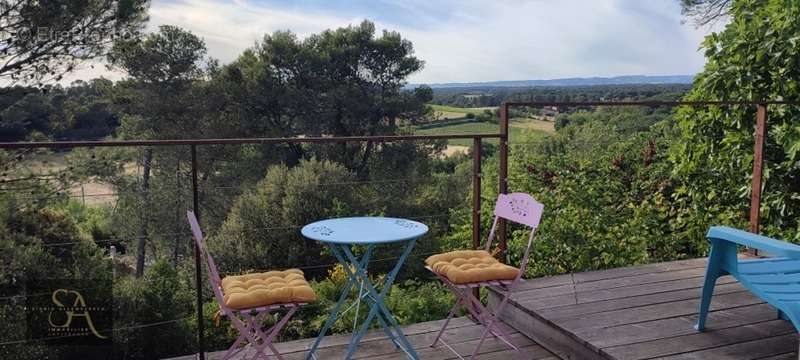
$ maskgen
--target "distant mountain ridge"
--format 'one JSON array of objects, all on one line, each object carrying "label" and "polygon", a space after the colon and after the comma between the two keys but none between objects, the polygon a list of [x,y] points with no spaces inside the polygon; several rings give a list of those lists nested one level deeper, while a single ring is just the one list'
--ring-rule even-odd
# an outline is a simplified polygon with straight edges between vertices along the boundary
[{"label": "distant mountain ridge", "polygon": [[[538,80],[524,80],[477,82],[455,83],[439,83],[425,84],[435,89],[454,88],[474,88],[497,87],[542,87],[581,86],[604,85],[656,84],[691,84],[693,79],[693,75],[625,75],[627,76],[604,77],[584,77]],[[409,84],[408,87],[413,88],[423,84]]]}]

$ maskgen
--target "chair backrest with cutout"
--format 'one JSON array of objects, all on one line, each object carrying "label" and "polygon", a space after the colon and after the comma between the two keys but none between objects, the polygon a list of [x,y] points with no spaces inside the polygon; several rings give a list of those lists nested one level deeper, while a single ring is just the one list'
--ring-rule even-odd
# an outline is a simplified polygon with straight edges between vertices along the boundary
[{"label": "chair backrest with cutout", "polygon": [[498,220],[501,218],[524,225],[529,226],[531,230],[527,246],[520,264],[520,274],[516,280],[520,279],[526,268],[532,246],[534,236],[541,220],[544,208],[543,204],[539,203],[530,195],[526,193],[511,193],[509,194],[500,194],[497,199],[494,212],[495,218],[486,245],[486,251],[491,252],[491,246],[494,238]]},{"label": "chair backrest with cutout", "polygon": [[541,219],[544,206],[538,202],[530,195],[526,193],[512,193],[510,194],[500,194],[496,202],[494,213],[496,216],[528,226],[532,228],[537,228]]}]

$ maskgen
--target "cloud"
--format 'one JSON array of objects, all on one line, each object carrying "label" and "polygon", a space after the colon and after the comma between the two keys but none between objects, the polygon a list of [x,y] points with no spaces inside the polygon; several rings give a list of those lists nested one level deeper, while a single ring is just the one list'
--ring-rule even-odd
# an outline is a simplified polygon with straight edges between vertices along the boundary
[{"label": "cloud", "polygon": [[[537,79],[582,76],[606,76],[630,74],[690,74],[701,70],[704,60],[697,48],[707,30],[681,25],[680,11],[675,0],[653,1],[567,1],[494,2],[490,5],[461,8],[468,12],[459,23],[450,22],[433,31],[401,30],[403,34],[413,41],[420,57],[427,61],[428,67],[416,77],[423,82]],[[647,4],[648,9],[637,9],[627,6],[633,3]],[[482,14],[470,21],[467,15]]]},{"label": "cloud", "polygon": [[698,29],[682,24],[678,0],[571,0],[479,1],[475,0],[337,1],[317,2],[222,0],[169,0],[152,2],[150,31],[163,24],[178,25],[191,31],[206,40],[210,55],[225,63],[233,60],[245,49],[252,46],[266,34],[279,30],[290,30],[302,37],[327,29],[360,23],[364,18],[374,21],[379,28],[397,31],[414,43],[417,56],[426,62],[425,69],[411,77],[410,82],[452,82],[539,79],[582,76],[607,76],[633,74],[691,74],[701,70],[704,60],[697,47],[710,29]]},{"label": "cloud", "polygon": [[322,14],[308,15],[298,12],[273,8],[246,1],[234,1],[230,2],[207,0],[180,0],[152,4],[150,28],[155,31],[158,25],[168,24],[183,27],[195,33],[206,41],[210,54],[224,62],[232,61],[245,49],[252,46],[266,34],[279,30],[290,30],[302,37],[333,27],[339,27],[360,22],[361,18],[350,18],[340,17],[334,14],[328,15]]}]

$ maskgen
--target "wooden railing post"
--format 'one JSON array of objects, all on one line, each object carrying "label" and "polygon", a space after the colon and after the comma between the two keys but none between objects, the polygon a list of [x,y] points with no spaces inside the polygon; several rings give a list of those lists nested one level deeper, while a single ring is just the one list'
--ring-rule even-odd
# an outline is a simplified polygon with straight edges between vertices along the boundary
[{"label": "wooden railing post", "polygon": [[[499,111],[500,123],[499,154],[499,176],[498,183],[499,187],[498,191],[502,194],[507,193],[508,161],[508,140],[509,126],[508,111],[509,105],[505,102],[501,104]],[[506,262],[507,258],[507,240],[506,221],[501,218],[498,222],[497,232],[499,240],[499,247],[502,261]]]},{"label": "wooden railing post", "polygon": [[472,151],[473,155],[472,183],[473,187],[472,202],[472,247],[476,250],[481,248],[481,218],[480,214],[481,208],[481,161],[482,143],[481,138],[475,137],[473,140],[473,147]]},{"label": "wooden railing post", "polygon": [[[195,267],[196,295],[197,309],[196,311],[198,335],[198,356],[199,360],[205,360],[203,308],[202,293],[202,278],[201,255],[198,245],[193,240],[195,251]],[[196,145],[191,145],[191,166],[192,182],[193,204],[193,211],[199,223],[200,220],[199,194],[198,187],[198,170]]]},{"label": "wooden railing post", "polygon": [[766,133],[767,111],[767,105],[763,103],[757,104],[756,121],[754,144],[754,152],[752,178],[752,184],[750,210],[750,223],[749,230],[753,233],[759,233],[760,229],[760,212],[762,185],[763,161],[763,157],[764,144]]}]

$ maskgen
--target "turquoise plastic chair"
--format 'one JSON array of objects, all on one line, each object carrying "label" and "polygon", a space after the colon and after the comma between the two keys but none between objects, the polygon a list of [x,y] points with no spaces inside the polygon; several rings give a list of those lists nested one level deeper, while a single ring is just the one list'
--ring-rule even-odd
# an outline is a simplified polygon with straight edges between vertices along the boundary
[{"label": "turquoise plastic chair", "polygon": [[[791,321],[796,329],[800,329],[800,246],[748,232],[726,227],[716,226],[709,229],[707,237],[712,244],[703,288],[698,320],[695,329],[703,331],[716,280],[719,276],[730,275],[737,279],[744,287],[763,300],[778,309],[779,317]],[[744,246],[761,250],[773,257],[760,259],[737,259],[737,245]]]}]

